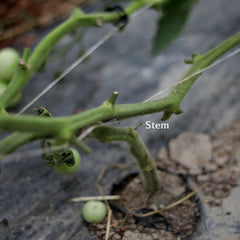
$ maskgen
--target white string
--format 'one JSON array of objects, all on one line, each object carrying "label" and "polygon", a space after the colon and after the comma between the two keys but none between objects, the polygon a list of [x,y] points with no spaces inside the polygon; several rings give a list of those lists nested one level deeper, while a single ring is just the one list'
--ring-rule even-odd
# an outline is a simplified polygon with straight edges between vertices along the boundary
[{"label": "white string", "polygon": [[207,67],[202,69],[203,70],[198,71],[195,73],[187,77],[175,84],[157,93],[143,101],[144,102],[148,102],[152,100],[157,100],[159,96],[168,91],[183,83],[187,81],[193,77],[197,76],[202,73],[224,62],[230,58],[240,53],[240,48],[237,48],[237,49],[225,56],[214,62],[214,63]]},{"label": "white string", "polygon": [[22,114],[24,112],[37,101],[52,88],[68,74],[74,69],[82,62],[91,54],[104,43],[116,33],[119,30],[115,29],[114,30],[108,33],[103,37],[99,40],[91,47],[77,60],[71,65],[58,77],[52,82],[44,89],[34,98],[24,107],[21,110],[18,114]]},{"label": "white string", "polygon": [[[94,52],[109,39],[119,31],[119,29],[117,28],[109,32],[104,36],[100,39],[93,45],[77,60],[71,65],[58,77],[52,82],[48,85],[34,98],[25,106],[20,110],[19,115],[23,113],[36,102],[45,94],[59,82],[67,75],[72,71],[81,63]],[[137,16],[144,11],[148,9],[152,6],[152,4],[148,4],[134,13],[132,15],[130,18],[133,18]]]}]

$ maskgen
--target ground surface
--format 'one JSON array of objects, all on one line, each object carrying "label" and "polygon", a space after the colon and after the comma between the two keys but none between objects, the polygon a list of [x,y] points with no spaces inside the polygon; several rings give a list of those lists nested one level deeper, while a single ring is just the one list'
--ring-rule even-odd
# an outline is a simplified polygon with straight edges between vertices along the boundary
[{"label": "ground surface", "polygon": [[[236,0],[227,1],[221,0],[200,0],[193,12],[187,27],[182,36],[167,50],[160,56],[154,59],[149,57],[150,42],[154,30],[154,26],[157,16],[155,12],[149,11],[131,21],[126,30],[109,41],[82,65],[38,102],[36,106],[45,106],[55,115],[69,115],[81,108],[86,109],[97,106],[108,97],[114,89],[120,92],[118,103],[126,103],[142,101],[156,91],[164,88],[179,80],[188,67],[183,62],[183,58],[188,58],[195,51],[202,53],[225,39],[239,30],[239,12],[240,2]],[[3,171],[1,175],[0,196],[0,217],[8,220],[8,226],[1,224],[0,229],[0,234],[3,239],[10,240],[16,239],[20,240],[41,239],[47,240],[56,239],[62,240],[95,239],[89,232],[80,215],[82,204],[68,202],[69,198],[79,196],[99,195],[95,183],[98,174],[103,167],[111,163],[122,163],[129,164],[133,163],[132,158],[128,153],[125,145],[111,144],[105,145],[92,142],[90,144],[94,151],[90,156],[84,156],[81,171],[70,177],[62,177],[46,166],[39,157],[30,159],[15,159],[3,163]],[[239,89],[240,72],[239,65],[240,56],[236,57],[204,74],[198,80],[191,89],[181,105],[184,111],[181,115],[173,116],[169,123],[171,129],[167,131],[147,130],[143,127],[139,128],[139,132],[155,156],[161,146],[165,145],[183,131],[189,131],[211,133],[229,123],[240,114]],[[224,199],[221,207],[211,207],[204,205],[202,211],[203,220],[199,225],[198,230],[194,236],[193,240],[222,239],[236,240],[240,238],[239,227],[239,206],[240,188],[236,186],[228,197]],[[43,72],[34,77],[24,91],[25,96],[22,101],[22,107],[53,79],[55,71],[73,62],[78,52],[79,47],[77,43],[65,58],[65,63],[60,59],[48,65]],[[109,192],[113,183],[119,176],[123,176],[128,172],[115,169],[106,175],[102,182],[105,193]],[[85,40],[88,47],[112,27],[107,26],[102,29],[92,29],[87,34]],[[139,123],[147,120],[160,121],[161,113],[126,121],[128,125],[135,126]],[[39,31],[39,39],[46,35],[49,29]],[[71,36],[64,38],[59,47],[71,40]],[[28,148],[38,148],[40,144],[36,143]]]},{"label": "ground surface", "polygon": [[[134,213],[142,214],[163,208],[183,197],[187,195],[189,189],[187,185],[187,182],[177,175],[165,172],[161,172],[162,185],[163,185],[162,189],[152,194],[150,194],[144,190],[140,177],[130,178],[127,184],[117,185],[114,188],[113,193],[123,197],[118,201],[114,201],[111,206],[114,211],[112,221],[114,225],[110,231],[110,238],[108,239],[115,240],[122,239],[127,240],[148,239],[146,240],[162,239],[169,240],[185,238],[192,235],[192,234],[196,229],[200,214],[200,208],[197,197],[189,199],[173,208],[159,214],[155,214],[151,216],[142,218],[137,216],[133,216]],[[93,234],[97,235],[99,239],[105,239],[105,234],[106,224],[92,224],[90,228],[91,228]]]},{"label": "ground surface", "polygon": [[[208,184],[200,195],[202,206],[202,216],[199,228],[193,239],[208,239],[205,237],[209,236],[213,239],[238,239],[238,220],[239,213],[237,205],[238,199],[239,187],[237,187],[239,183],[240,170],[239,166],[240,148],[240,118],[237,119],[226,127],[214,133],[211,137],[203,134],[188,132],[183,133],[176,138],[170,141],[168,148],[161,148],[158,155],[157,163],[160,168],[187,175],[191,186],[194,188],[208,182]],[[198,149],[201,149],[201,155],[197,154]],[[204,142],[201,139],[208,138],[208,141]],[[177,161],[173,158],[178,155]],[[178,160],[184,157],[181,162]],[[207,158],[208,154],[212,157]],[[206,161],[202,163],[203,158]],[[202,230],[205,229],[205,234]]]}]

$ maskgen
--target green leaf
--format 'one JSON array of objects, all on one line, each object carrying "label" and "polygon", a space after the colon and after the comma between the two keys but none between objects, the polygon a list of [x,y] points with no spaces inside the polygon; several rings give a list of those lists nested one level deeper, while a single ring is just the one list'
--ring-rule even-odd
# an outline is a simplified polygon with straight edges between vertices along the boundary
[{"label": "green leaf", "polygon": [[162,8],[163,11],[163,15],[159,17],[158,23],[157,30],[153,40],[152,55],[155,56],[160,53],[160,52],[171,44],[173,40],[174,40],[178,37],[186,22],[193,5],[198,0],[170,0],[164,4]]}]

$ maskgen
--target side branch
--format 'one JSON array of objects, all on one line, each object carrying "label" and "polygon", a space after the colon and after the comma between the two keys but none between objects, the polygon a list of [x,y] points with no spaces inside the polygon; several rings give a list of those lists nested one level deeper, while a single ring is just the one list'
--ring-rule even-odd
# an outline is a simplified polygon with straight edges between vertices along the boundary
[{"label": "side branch", "polygon": [[[13,97],[17,95],[23,88],[28,82],[35,72],[43,65],[52,49],[61,38],[80,27],[92,26],[99,27],[105,23],[112,23],[116,22],[119,18],[119,14],[115,12],[105,12],[90,14],[86,14],[80,10],[76,9],[73,13],[70,18],[57,27],[40,42],[26,63],[27,66],[30,66],[26,69],[22,70],[20,65],[18,65],[18,69],[11,82],[4,93],[0,97],[0,110],[6,107]],[[147,4],[160,4],[165,0],[139,0],[131,3],[125,10],[126,14],[130,15]]]},{"label": "side branch", "polygon": [[[79,114],[68,117],[62,117],[47,119],[30,116],[15,116],[7,115],[4,110],[0,111],[0,130],[9,131],[14,131],[38,133],[51,137],[57,136],[62,130],[66,129],[73,132],[79,129],[93,125],[100,121],[104,122],[105,121],[115,119],[125,119],[137,116],[149,114],[164,111],[162,119],[165,120],[169,118],[173,113],[177,114],[181,113],[180,103],[192,85],[199,76],[195,76],[182,84],[176,86],[172,92],[167,97],[157,100],[149,102],[132,104],[121,104],[115,105],[116,96],[117,94],[111,96],[107,103],[109,104],[103,104],[99,107]],[[240,42],[240,32],[239,32],[205,54],[203,55],[199,55],[194,58],[193,65],[183,78],[185,78],[208,66],[212,63],[219,57],[232,48]],[[5,144],[3,139],[0,143],[0,150],[2,144]],[[113,107],[109,107],[110,104]],[[11,85],[13,81],[9,84]]]},{"label": "side branch", "polygon": [[[238,32],[238,33],[229,38],[211,50],[206,53],[202,55],[196,54],[193,55],[193,64],[189,71],[184,75],[182,79],[186,78],[199,71],[209,66],[217,59],[224,54],[229,50],[235,46],[240,43],[240,32]],[[173,91],[167,96],[171,98],[172,99],[174,99],[175,104],[176,102],[175,108],[179,105],[186,94],[192,85],[200,75],[197,76],[193,77],[187,81],[175,87]],[[170,118],[173,113],[176,113],[175,110],[170,108],[165,111],[163,116],[162,119],[165,120],[169,118]]]}]

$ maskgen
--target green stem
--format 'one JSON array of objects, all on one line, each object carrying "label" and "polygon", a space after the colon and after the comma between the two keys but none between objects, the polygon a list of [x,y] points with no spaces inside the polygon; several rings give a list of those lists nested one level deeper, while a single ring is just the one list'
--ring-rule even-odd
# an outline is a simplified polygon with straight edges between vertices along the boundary
[{"label": "green stem", "polygon": [[[28,67],[22,71],[22,66],[18,66],[18,69],[11,82],[4,93],[0,97],[0,109],[5,108],[8,104],[23,88],[28,82],[35,72],[40,69],[43,64],[46,60],[49,54],[58,41],[66,35],[80,27],[93,26],[98,27],[105,23],[112,22],[110,23],[116,22],[119,18],[119,14],[116,12],[106,12],[90,14],[85,14],[79,10],[75,10],[70,18],[57,27],[40,42],[34,51],[32,55],[28,60],[27,64]],[[166,0],[139,0],[131,3],[125,10],[129,16],[133,13],[147,4],[160,4]],[[29,50],[24,54],[24,59],[28,58]]]},{"label": "green stem", "polygon": [[0,116],[0,130],[11,131],[36,132],[40,132],[49,135],[56,135],[63,130],[62,129],[66,128],[70,131],[76,130],[94,124],[99,121],[105,121],[117,118],[119,119],[124,118],[130,118],[136,116],[149,114],[162,111],[171,105],[171,99],[167,98],[158,100],[151,102],[132,104],[123,104],[115,105],[113,108],[103,104],[99,107],[76,115],[69,117],[40,118],[32,116]]},{"label": "green stem", "polygon": [[0,143],[0,155],[3,155],[8,154],[14,151],[19,148],[19,147],[24,145],[27,143],[40,138],[44,134],[38,133],[28,133],[20,132],[16,132],[7,137],[2,141]]},{"label": "green stem", "polygon": [[[189,70],[183,77],[182,79],[186,78],[189,76],[210,65],[217,59],[235,46],[240,43],[240,32],[237,33],[217,46],[203,55],[199,55],[194,58],[192,67]],[[199,76],[200,75],[193,77],[187,81],[175,87],[173,91],[168,95],[175,103],[179,105],[182,100],[192,85]],[[171,114],[175,113],[174,109],[168,109],[168,110],[164,112],[163,120],[170,118]]]},{"label": "green stem", "polygon": [[121,128],[106,126],[102,126],[97,128],[93,132],[93,137],[102,142],[119,141],[124,141],[128,143],[130,148],[130,151],[135,158],[139,168],[144,185],[147,191],[152,192],[160,189],[160,176],[157,170],[155,163],[142,140],[139,137],[137,132],[131,128]]},{"label": "green stem", "polygon": [[[72,116],[68,117],[45,119],[47,118],[38,118],[31,116],[10,116],[5,115],[3,109],[0,113],[0,130],[29,132],[40,133],[49,136],[55,136],[65,129],[69,131],[74,131],[95,124],[100,121],[105,121],[113,119],[123,119],[164,111],[162,119],[165,120],[169,118],[173,113],[177,114],[181,113],[180,103],[198,76],[196,76],[181,84],[175,87],[173,91],[166,97],[155,101],[143,103],[114,105],[115,101],[115,96],[111,96],[109,101],[104,103],[100,107]],[[183,78],[187,77],[208,66],[216,60],[220,56],[236,45],[240,42],[240,32],[239,32],[202,56],[199,55],[195,57],[192,66]],[[4,144],[4,139],[0,144]],[[25,71],[27,70],[20,69],[20,71]],[[108,104],[112,102],[112,105]],[[13,81],[9,84],[11,85]]]}]

